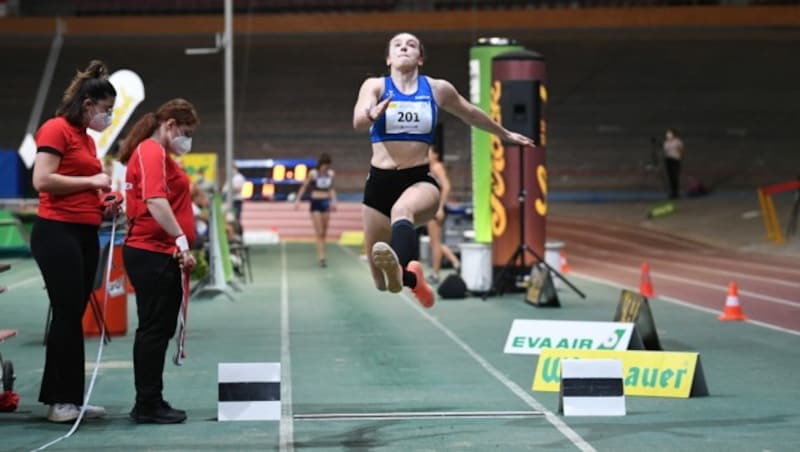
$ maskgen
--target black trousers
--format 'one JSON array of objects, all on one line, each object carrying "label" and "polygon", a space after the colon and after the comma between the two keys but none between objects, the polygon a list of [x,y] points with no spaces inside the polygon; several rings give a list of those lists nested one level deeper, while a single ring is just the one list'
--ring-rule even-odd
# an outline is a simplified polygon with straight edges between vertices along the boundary
[{"label": "black trousers", "polygon": [[85,356],[82,317],[94,285],[99,256],[98,227],[93,225],[69,223],[36,217],[31,234],[31,251],[45,281],[52,313],[46,345],[46,356],[39,401],[46,404],[67,403],[82,404],[85,384]]},{"label": "black trousers", "polygon": [[672,200],[679,197],[679,188],[681,164],[681,160],[667,157],[665,160],[665,167],[667,172],[670,190],[669,196]]},{"label": "black trousers", "polygon": [[136,330],[133,351],[134,372],[137,406],[155,406],[162,400],[163,376],[166,353],[169,341],[175,332],[182,296],[181,271],[178,263],[171,255],[125,246],[123,250],[123,257],[126,270],[136,294],[137,311],[139,323]]}]

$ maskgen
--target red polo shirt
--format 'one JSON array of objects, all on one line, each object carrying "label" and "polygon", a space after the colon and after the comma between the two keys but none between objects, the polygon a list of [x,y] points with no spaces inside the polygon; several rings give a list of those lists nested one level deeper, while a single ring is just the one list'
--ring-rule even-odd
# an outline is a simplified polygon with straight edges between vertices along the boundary
[{"label": "red polo shirt", "polygon": [[[57,116],[47,121],[40,127],[35,136],[36,145],[39,152],[48,152],[59,155],[61,159],[56,173],[67,176],[92,176],[102,172],[102,165],[96,154],[96,149],[94,141],[86,132],[85,128],[77,128],[72,125],[62,116]],[[59,195],[43,192],[39,192],[39,201],[38,216],[47,219],[73,223],[99,225],[102,219],[100,198],[96,189],[88,189],[65,195]]]},{"label": "red polo shirt", "polygon": [[172,254],[176,248],[175,239],[162,228],[152,216],[147,208],[146,200],[154,198],[166,198],[182,230],[191,244],[195,239],[195,229],[189,178],[173,159],[168,156],[166,150],[157,142],[152,139],[146,139],[138,145],[128,162],[126,176],[126,210],[129,228],[125,243],[129,246],[156,252]]}]

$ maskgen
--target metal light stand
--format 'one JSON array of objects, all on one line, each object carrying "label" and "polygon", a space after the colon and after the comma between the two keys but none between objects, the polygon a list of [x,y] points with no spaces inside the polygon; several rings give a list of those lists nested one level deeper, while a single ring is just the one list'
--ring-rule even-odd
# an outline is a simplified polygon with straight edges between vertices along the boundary
[{"label": "metal light stand", "polygon": [[524,179],[523,149],[523,145],[517,145],[519,157],[518,163],[519,173],[519,181],[520,187],[518,195],[518,199],[520,208],[519,223],[519,240],[518,245],[515,251],[503,267],[499,274],[494,278],[492,287],[488,293],[484,294],[483,299],[485,300],[489,293],[495,293],[502,296],[504,292],[502,282],[504,277],[509,271],[513,272],[517,262],[520,261],[522,267],[525,267],[525,256],[526,252],[534,256],[538,262],[542,264],[565,283],[582,298],[585,298],[585,294],[569,281],[558,271],[551,266],[525,242],[525,209],[527,194],[525,188]]}]

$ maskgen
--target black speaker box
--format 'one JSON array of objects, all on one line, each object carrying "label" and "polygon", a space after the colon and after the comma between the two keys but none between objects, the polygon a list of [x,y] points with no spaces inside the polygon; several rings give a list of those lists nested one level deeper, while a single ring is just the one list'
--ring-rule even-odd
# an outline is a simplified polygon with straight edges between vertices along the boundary
[{"label": "black speaker box", "polygon": [[540,125],[541,115],[540,86],[541,82],[537,80],[502,80],[501,85],[501,94],[500,101],[502,126],[509,130],[524,135],[533,139],[535,144],[540,145]]}]

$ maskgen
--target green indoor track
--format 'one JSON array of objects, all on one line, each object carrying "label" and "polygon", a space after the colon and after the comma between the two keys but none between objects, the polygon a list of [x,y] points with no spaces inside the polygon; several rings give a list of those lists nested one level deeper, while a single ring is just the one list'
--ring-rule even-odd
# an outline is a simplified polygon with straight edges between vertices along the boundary
[{"label": "green indoor track", "polygon": [[[537,356],[502,354],[512,319],[581,320],[612,320],[620,290],[574,276],[569,279],[589,296],[582,300],[567,288],[559,290],[562,308],[533,308],[517,292],[487,299],[439,300],[431,310],[422,310],[410,296],[377,292],[357,249],[329,245],[328,268],[319,268],[312,244],[292,243],[251,250],[254,281],[232,291],[233,298],[192,299],[186,344],[187,356],[182,368],[171,364],[175,341],[171,342],[165,373],[165,397],[174,406],[188,411],[188,422],[177,425],[137,425],[127,419],[133,400],[132,341],[136,323],[134,298],[128,299],[128,333],[113,337],[105,349],[91,403],[107,407],[107,419],[84,421],[75,434],[45,450],[185,451],[240,450],[444,451],[448,450],[501,451],[533,450],[638,451],[646,450],[715,451],[791,451],[800,445],[800,336],[743,323],[722,323],[711,314],[654,298],[650,303],[664,350],[699,352],[711,396],[687,399],[628,397],[626,417],[565,417],[557,414],[558,393],[531,391]],[[42,342],[48,302],[34,261],[17,258],[0,280],[10,290],[0,296],[0,329],[17,328],[18,336],[0,344],[2,357],[14,361],[21,404],[15,413],[0,413],[0,451],[30,451],[65,434],[70,426],[46,422],[46,407],[37,402],[44,357]],[[278,421],[217,422],[217,365],[221,362],[282,362],[282,420]],[[99,341],[95,338],[86,340],[87,378],[91,373]]]}]

